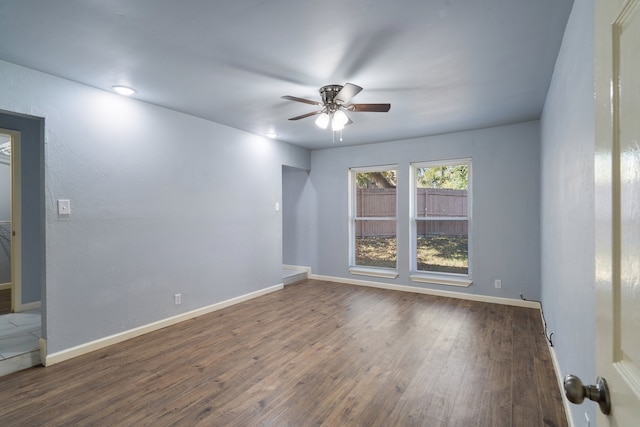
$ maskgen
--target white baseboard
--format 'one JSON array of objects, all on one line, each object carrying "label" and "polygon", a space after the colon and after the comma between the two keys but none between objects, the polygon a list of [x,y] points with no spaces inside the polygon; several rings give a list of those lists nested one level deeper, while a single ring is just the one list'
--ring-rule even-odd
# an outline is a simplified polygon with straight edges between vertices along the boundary
[{"label": "white baseboard", "polygon": [[10,282],[8,283],[0,283],[0,290],[12,289],[11,288],[11,284]]},{"label": "white baseboard", "polygon": [[17,307],[16,306],[15,312],[22,312],[32,310],[40,309],[41,307],[41,301],[38,301],[30,303],[22,304]]},{"label": "white baseboard", "polygon": [[554,368],[561,394],[564,408],[567,419],[568,425],[570,427],[576,427],[572,416],[571,405],[566,396],[564,390],[563,377],[557,358],[554,348],[548,344],[549,351],[551,355]]},{"label": "white baseboard", "polygon": [[38,341],[40,352],[40,360],[42,365],[46,367],[46,363],[47,346],[47,342],[44,338],[40,337]]},{"label": "white baseboard", "polygon": [[311,267],[307,266],[289,265],[283,264],[282,267],[284,269],[290,270],[301,271],[307,272],[307,274],[311,274]]},{"label": "white baseboard", "polygon": [[47,341],[40,338],[40,347],[42,352],[45,353],[41,359],[44,366],[49,366],[117,343],[134,338],[138,336],[206,314],[240,303],[245,301],[283,289],[284,287],[282,283],[280,284],[211,305],[171,317],[116,334],[51,354],[46,354]]},{"label": "white baseboard", "polygon": [[404,285],[391,284],[364,280],[320,275],[309,273],[308,275],[309,279],[321,280],[369,287],[407,292],[447,297],[475,301],[522,307],[540,309],[540,305],[538,302],[518,299],[514,299],[456,292],[416,287]]}]

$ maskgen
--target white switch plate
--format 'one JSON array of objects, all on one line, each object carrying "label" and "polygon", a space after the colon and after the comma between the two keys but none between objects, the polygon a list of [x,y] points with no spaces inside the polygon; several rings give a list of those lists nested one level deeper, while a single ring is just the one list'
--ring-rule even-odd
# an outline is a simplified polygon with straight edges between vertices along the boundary
[{"label": "white switch plate", "polygon": [[61,215],[70,215],[70,200],[66,199],[58,199],[57,204],[58,202],[58,214]]},{"label": "white switch plate", "polygon": [[275,205],[275,210],[278,211],[280,210],[280,206],[279,202],[276,202]]}]

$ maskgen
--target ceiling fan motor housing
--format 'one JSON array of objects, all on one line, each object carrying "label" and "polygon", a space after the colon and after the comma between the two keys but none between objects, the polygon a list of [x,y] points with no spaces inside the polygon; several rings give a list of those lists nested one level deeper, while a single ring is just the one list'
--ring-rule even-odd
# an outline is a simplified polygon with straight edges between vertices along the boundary
[{"label": "ceiling fan motor housing", "polygon": [[327,85],[322,87],[321,87],[319,91],[323,102],[328,108],[332,112],[338,109],[339,105],[333,101],[335,97],[343,87],[342,85]]}]

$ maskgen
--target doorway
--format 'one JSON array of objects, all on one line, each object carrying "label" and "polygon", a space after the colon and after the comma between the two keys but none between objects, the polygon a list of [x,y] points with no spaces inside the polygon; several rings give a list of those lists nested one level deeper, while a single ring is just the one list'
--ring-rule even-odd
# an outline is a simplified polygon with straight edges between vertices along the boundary
[{"label": "doorway", "polygon": [[282,165],[282,237],[283,285],[292,284],[306,279],[310,268],[309,253],[310,227],[309,211],[310,207],[307,194],[309,190],[309,172],[305,170]]},{"label": "doorway", "polygon": [[20,132],[11,130],[0,129],[0,315],[21,310],[21,272],[20,211]]},{"label": "doorway", "polygon": [[3,266],[4,275],[2,281],[11,302],[10,313],[0,315],[0,376],[40,364],[40,338],[46,339],[46,318],[43,303],[45,277],[44,272],[45,239],[44,228],[44,119],[19,114],[0,111],[0,130],[3,152],[0,165],[0,173],[5,172],[0,178],[0,221],[4,221],[2,233],[4,237],[0,243],[0,254],[9,260],[9,267]]},{"label": "doorway", "polygon": [[23,304],[22,292],[21,233],[21,160],[20,154],[21,132],[0,128],[0,342],[0,376],[38,364],[39,348],[39,339],[41,335],[41,314],[38,303],[36,308]]}]

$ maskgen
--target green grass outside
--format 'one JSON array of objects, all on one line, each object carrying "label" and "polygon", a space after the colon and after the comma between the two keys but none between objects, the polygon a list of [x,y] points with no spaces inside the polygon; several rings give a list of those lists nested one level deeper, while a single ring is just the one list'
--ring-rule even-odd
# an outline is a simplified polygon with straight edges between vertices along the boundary
[{"label": "green grass outside", "polygon": [[[419,271],[442,272],[464,274],[468,274],[468,238],[464,236],[449,236],[439,235],[435,236],[418,237],[417,246],[417,262]],[[396,268],[396,237],[366,237],[356,239],[356,264],[360,266],[391,268]]]}]

